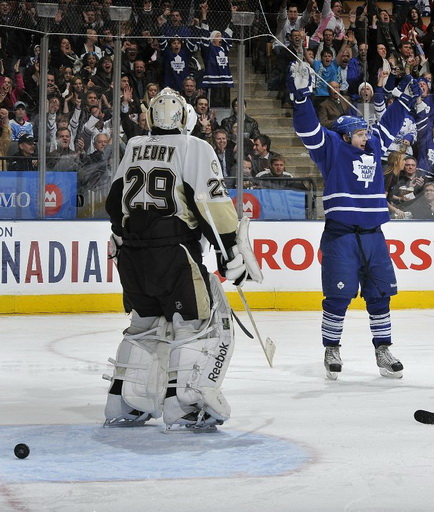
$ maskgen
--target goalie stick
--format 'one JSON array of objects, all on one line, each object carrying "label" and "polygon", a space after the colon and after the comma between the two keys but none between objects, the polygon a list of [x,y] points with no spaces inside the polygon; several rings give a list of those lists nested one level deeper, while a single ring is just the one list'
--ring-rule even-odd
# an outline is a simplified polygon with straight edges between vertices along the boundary
[{"label": "goalie stick", "polygon": [[[256,324],[241,287],[239,286],[235,286],[239,294],[245,309],[248,315],[267,360],[270,367],[272,367],[272,362],[276,348],[274,343],[268,336],[266,339],[265,345],[262,339],[257,328]],[[197,200],[202,203],[210,225],[211,227],[222,254],[227,262],[229,259],[227,253],[217,229],[210,211],[206,201],[206,194],[202,193],[197,196]]]},{"label": "goalie stick", "polygon": [[432,412],[424,410],[419,410],[415,411],[414,416],[415,420],[421,423],[426,424],[434,424],[434,412]]}]

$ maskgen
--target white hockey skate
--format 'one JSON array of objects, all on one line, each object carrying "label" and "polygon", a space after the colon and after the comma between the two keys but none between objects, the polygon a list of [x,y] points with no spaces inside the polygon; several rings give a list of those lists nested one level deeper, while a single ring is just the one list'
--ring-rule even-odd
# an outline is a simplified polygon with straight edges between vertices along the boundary
[{"label": "white hockey skate", "polygon": [[326,377],[332,380],[337,380],[339,374],[342,370],[342,366],[343,364],[340,355],[339,349],[340,345],[334,346],[328,346],[325,348],[324,365],[326,369]]},{"label": "white hockey skate", "polygon": [[217,432],[217,425],[222,425],[225,421],[217,419],[209,414],[203,409],[201,409],[194,405],[189,406],[185,405],[181,406],[175,396],[166,399],[165,404],[165,412],[164,417],[166,425],[164,433],[192,432],[195,433],[202,433]]},{"label": "white hockey skate", "polygon": [[124,427],[142,427],[152,416],[149,414],[135,409],[130,406],[122,399],[121,395],[117,395],[109,394],[108,397],[105,411],[106,419],[103,425],[105,427],[115,428]]},{"label": "white hockey skate", "polygon": [[401,362],[396,358],[392,354],[389,350],[388,345],[381,345],[375,349],[377,365],[382,376],[392,378],[403,378],[403,366]]}]

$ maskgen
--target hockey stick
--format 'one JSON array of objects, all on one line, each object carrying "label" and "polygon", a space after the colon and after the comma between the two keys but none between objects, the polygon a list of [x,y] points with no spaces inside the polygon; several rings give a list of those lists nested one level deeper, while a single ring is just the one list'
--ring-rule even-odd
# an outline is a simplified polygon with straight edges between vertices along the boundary
[{"label": "hockey stick", "polygon": [[232,315],[241,329],[249,338],[253,339],[254,337],[241,321],[232,309],[231,310]]},{"label": "hockey stick", "polygon": [[[260,335],[244,294],[240,286],[235,286],[243,303],[245,309],[249,317],[258,339],[266,357],[270,367],[272,367],[272,363],[274,355],[276,349],[275,345],[271,339],[267,336],[265,345]],[[205,212],[223,257],[227,261],[229,261],[226,249],[224,246],[215,224],[207,203],[206,200],[206,194],[202,193],[197,196],[197,200],[203,205]]]}]

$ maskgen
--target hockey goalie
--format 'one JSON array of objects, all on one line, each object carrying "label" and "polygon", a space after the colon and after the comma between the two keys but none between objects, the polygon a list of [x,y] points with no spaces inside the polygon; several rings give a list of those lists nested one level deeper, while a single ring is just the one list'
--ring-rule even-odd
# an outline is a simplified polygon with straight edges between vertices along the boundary
[{"label": "hockey goalie", "polygon": [[[131,138],[116,173],[106,204],[112,227],[111,254],[116,260],[122,286],[125,311],[131,314],[131,325],[125,330],[115,358],[109,360],[114,366],[113,376],[103,376],[111,381],[105,410],[106,426],[141,426],[152,418],[162,417],[168,429],[213,429],[230,418],[230,408],[221,390],[221,385],[227,371],[234,347],[233,325],[229,306],[218,278],[207,270],[202,261],[201,240],[203,236],[215,246],[220,274],[240,287],[248,277],[260,281],[261,273],[249,244],[247,229],[239,229],[236,212],[226,190],[220,165],[211,146],[203,140],[187,135],[192,119],[185,100],[173,90],[165,88],[151,101],[148,113],[150,135]],[[219,236],[217,241],[206,213],[211,215]],[[221,243],[228,259],[221,257]]]}]

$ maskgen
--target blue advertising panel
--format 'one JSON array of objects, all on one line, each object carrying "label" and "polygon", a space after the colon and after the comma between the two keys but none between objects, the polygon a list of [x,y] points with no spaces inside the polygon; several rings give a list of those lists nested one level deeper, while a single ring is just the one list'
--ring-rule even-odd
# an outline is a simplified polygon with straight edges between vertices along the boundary
[{"label": "blue advertising panel", "polygon": [[[39,171],[9,171],[0,173],[0,219],[39,219],[38,209]],[[45,203],[45,214],[47,219],[74,219],[76,215],[77,177],[77,172],[52,172],[46,172]]]},{"label": "blue advertising panel", "polygon": [[[252,219],[263,220],[301,220],[306,219],[306,206],[305,201],[306,195],[305,191],[293,190],[259,189],[244,190],[243,199],[243,213]],[[235,203],[237,190],[236,189],[228,189],[229,194]]]}]

